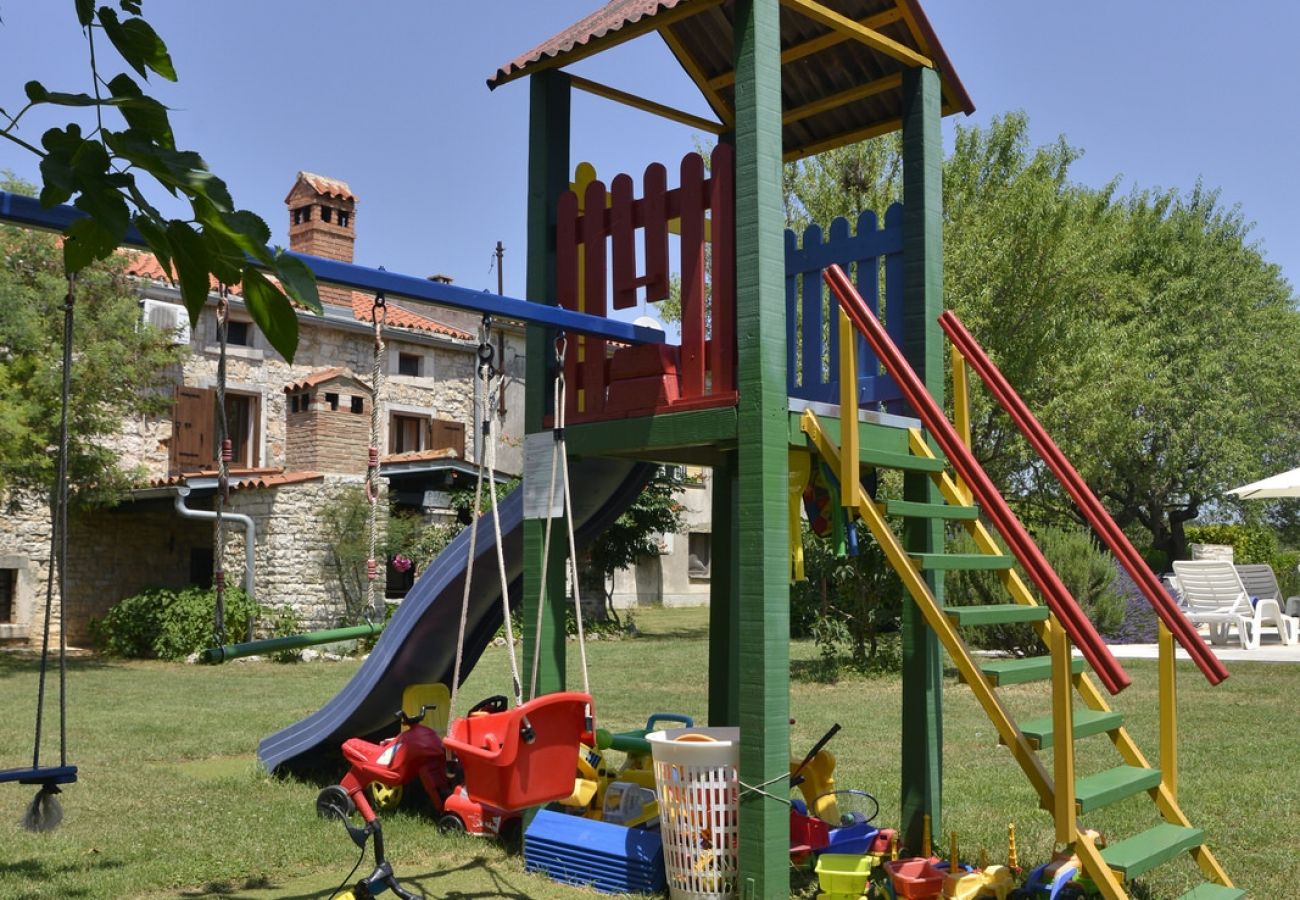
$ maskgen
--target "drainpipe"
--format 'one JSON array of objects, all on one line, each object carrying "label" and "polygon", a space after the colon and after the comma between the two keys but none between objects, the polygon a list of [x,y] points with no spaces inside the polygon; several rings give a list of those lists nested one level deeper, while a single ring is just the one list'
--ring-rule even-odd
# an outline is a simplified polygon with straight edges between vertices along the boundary
[{"label": "drainpipe", "polygon": [[[244,589],[251,601],[254,597],[255,545],[255,524],[252,518],[247,515],[225,512],[221,518],[243,524],[245,529],[245,570]],[[178,486],[176,490],[175,509],[184,518],[208,521],[216,521],[218,517],[216,511],[195,510],[186,506],[185,500],[192,490],[186,486]]]}]

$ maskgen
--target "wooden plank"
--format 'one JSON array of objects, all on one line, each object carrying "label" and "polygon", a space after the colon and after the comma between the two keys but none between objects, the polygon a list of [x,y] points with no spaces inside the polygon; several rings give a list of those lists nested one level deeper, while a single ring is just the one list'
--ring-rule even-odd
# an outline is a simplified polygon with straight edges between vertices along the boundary
[{"label": "wooden plank", "polygon": [[899,500],[886,500],[884,504],[886,514],[893,515],[967,521],[977,519],[979,514],[978,508],[974,506],[957,506],[949,504],[934,504],[918,503]]},{"label": "wooden plank", "polygon": [[945,607],[945,614],[957,624],[964,626],[985,626],[999,624],[1025,623],[1037,621],[1044,621],[1049,618],[1050,612],[1045,606],[1028,606],[1012,603],[977,606]]},{"label": "wooden plank", "polygon": [[1110,845],[1101,851],[1101,855],[1106,864],[1123,874],[1126,879],[1138,877],[1167,861],[1201,844],[1204,838],[1203,830],[1164,823],[1142,833]]},{"label": "wooden plank", "polygon": [[994,555],[909,552],[909,556],[917,563],[922,570],[931,571],[993,571],[1011,568],[1014,563],[1012,557]]},{"label": "wooden plank", "polygon": [[1158,787],[1161,781],[1161,772],[1156,769],[1131,766],[1119,766],[1077,779],[1075,792],[1078,815],[1110,805],[1126,798]]},{"label": "wooden plank", "polygon": [[900,89],[902,81],[902,73],[896,73],[868,82],[786,111],[783,116],[783,123],[788,125],[833,109],[889,91]]},{"label": "wooden plank", "polygon": [[[581,220],[583,247],[582,298],[585,312],[599,316],[607,315],[606,276],[606,232],[602,216],[592,212],[604,210],[606,200],[606,186],[599,180],[594,180],[586,186],[583,207],[585,213]],[[590,414],[598,414],[604,410],[606,371],[606,341],[589,336],[583,338],[578,385],[568,385],[571,391],[578,387],[583,390],[581,411]]]},{"label": "wooden plank", "polygon": [[614,309],[634,308],[637,304],[636,252],[633,215],[634,187],[632,177],[622,172],[614,178],[611,184],[610,195],[609,227],[613,298],[612,303]]},{"label": "wooden plank", "polygon": [[884,35],[872,28],[865,27],[854,20],[814,0],[781,0],[782,5],[845,35],[906,65],[934,68],[930,58]]},{"label": "wooden plank", "polygon": [[[734,128],[734,113],[691,54],[686,49],[669,25],[658,29],[659,34],[684,70],[701,92],[713,112],[729,130]],[[734,71],[727,74],[734,82]]]},{"label": "wooden plank", "polygon": [[[1047,680],[1050,676],[1051,657],[1041,656],[1009,659],[991,659],[982,661],[979,670],[997,686],[1001,686]],[[1084,671],[1084,661],[1078,657],[1072,660],[1072,672],[1076,675]]]},{"label": "wooden plank", "polygon": [[708,364],[712,375],[712,392],[735,391],[736,379],[735,226],[735,160],[734,147],[722,142],[713,149],[711,160],[710,198],[712,245],[711,269],[712,323],[711,338],[712,356]]},{"label": "wooden plank", "polygon": [[706,282],[704,226],[704,163],[699,154],[692,153],[683,158],[680,171],[681,221],[680,261],[681,269],[681,340],[679,370],[681,381],[681,396],[686,400],[704,395],[706,315]]},{"label": "wooden plank", "polygon": [[[1103,712],[1087,709],[1072,710],[1071,721],[1074,740],[1103,733],[1123,725],[1123,715],[1117,712]],[[1024,720],[1020,724],[1021,731],[1036,749],[1047,749],[1053,747],[1057,739],[1054,717],[1048,716]],[[1072,667],[1079,659],[1072,659]]]},{"label": "wooden plank", "polygon": [[728,126],[630,93],[607,85],[574,75],[570,75],[572,86],[577,89],[673,121],[716,135],[724,134],[729,130]]},{"label": "wooden plank", "polygon": [[571,424],[566,427],[566,439],[571,455],[629,455],[641,451],[653,459],[659,459],[658,453],[671,448],[700,447],[715,444],[734,447],[737,441],[737,413],[734,406],[671,412],[650,416],[629,417],[612,421]]},{"label": "wooden plank", "polygon": [[668,194],[666,167],[660,163],[653,163],[646,167],[643,178],[643,200],[639,206],[643,212],[642,228],[646,271],[645,281],[648,300],[652,301],[667,298],[669,291],[669,248],[667,198]]}]

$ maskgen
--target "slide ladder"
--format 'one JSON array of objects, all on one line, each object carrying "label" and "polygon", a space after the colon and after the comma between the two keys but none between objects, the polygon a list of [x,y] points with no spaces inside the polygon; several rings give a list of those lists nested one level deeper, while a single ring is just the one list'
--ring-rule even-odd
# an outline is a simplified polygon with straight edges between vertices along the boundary
[{"label": "slide ladder", "polygon": [[[890,461],[893,467],[930,477],[944,501],[938,504],[873,499],[858,479],[841,478],[842,489],[882,550],[967,685],[1039,797],[1040,807],[1052,813],[1057,843],[1077,857],[1085,875],[1108,900],[1130,897],[1125,883],[1189,852],[1206,881],[1182,896],[1186,900],[1245,897],[1232,883],[1206,844],[1203,830],[1193,827],[1177,802],[1172,633],[1162,624],[1161,707],[1161,769],[1153,765],[1141,751],[1100,688],[1117,694],[1129,681],[1077,606],[1036,549],[1023,546],[1027,534],[914,372],[837,266],[825,274],[850,323],[863,333],[887,371],[897,381],[927,430],[909,429],[909,457]],[[936,599],[924,576],[925,570],[995,571],[1008,595],[1007,603],[979,606],[944,606]],[[1028,623],[1049,651],[1045,656],[1008,659],[975,656],[963,637],[963,629],[1013,623]],[[889,519],[940,519],[964,527],[978,550],[977,554],[908,553]],[[1161,820],[1143,832],[1102,844],[1085,823],[1090,814],[1145,792]],[[812,410],[804,412],[801,426],[812,448],[836,471],[848,472],[840,450],[858,455],[845,429],[827,429]],[[999,695],[999,688],[1036,682],[1049,685],[1050,715],[1016,720]],[[1075,770],[1076,744],[1091,751],[1099,735],[1105,735],[1119,756],[1119,764],[1079,778]],[[1018,561],[1047,604],[1043,606],[1013,566]],[[1072,650],[1077,646],[1094,670],[1100,686]],[[841,408],[841,419],[857,405],[846,393]],[[1205,673],[1213,683],[1227,674],[1209,667]],[[1012,550],[1004,553],[995,530]],[[843,430],[839,446],[830,433]]]}]

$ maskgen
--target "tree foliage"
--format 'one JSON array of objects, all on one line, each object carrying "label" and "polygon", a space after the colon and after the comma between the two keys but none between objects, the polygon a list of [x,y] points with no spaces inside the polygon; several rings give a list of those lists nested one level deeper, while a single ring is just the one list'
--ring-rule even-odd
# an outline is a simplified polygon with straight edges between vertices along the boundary
[{"label": "tree foliage", "polygon": [[[945,297],[1122,525],[1143,531],[1157,555],[1176,558],[1184,552],[1183,523],[1225,501],[1225,489],[1300,462],[1294,392],[1300,360],[1292,350],[1300,339],[1300,318],[1290,286],[1250,241],[1250,227],[1239,209],[1225,207],[1217,193],[1199,184],[1189,190],[1136,190],[1121,197],[1115,181],[1096,189],[1072,182],[1069,170],[1082,152],[1062,140],[1031,148],[1026,117],[1012,113],[983,128],[957,126],[955,147],[943,166]],[[855,214],[863,203],[879,208],[901,197],[899,145],[893,138],[867,142],[787,167],[787,212],[795,225]],[[976,388],[971,399],[975,452],[1029,520],[1058,525],[1078,520],[1077,512],[1003,414]]]},{"label": "tree foliage", "polygon": [[[125,467],[109,439],[119,433],[124,417],[156,415],[166,408],[171,396],[163,390],[168,367],[179,361],[178,350],[161,330],[141,327],[137,299],[123,275],[120,261],[111,260],[85,268],[75,281],[75,363],[72,368],[69,413],[69,480],[76,505],[93,505],[113,501],[138,478],[139,472]],[[54,236],[0,226],[0,493],[16,504],[24,493],[46,494],[55,483],[62,379],[63,304],[68,289]],[[0,180],[0,189],[21,193],[31,188],[11,180]]]},{"label": "tree foliage", "polygon": [[[62,248],[64,265],[69,273],[81,272],[97,260],[107,259],[124,241],[133,227],[165,268],[173,270],[192,321],[197,321],[214,281],[239,286],[250,314],[273,347],[291,362],[298,342],[297,318],[291,300],[319,314],[321,307],[313,275],[302,262],[269,244],[271,233],[265,222],[251,212],[237,208],[225,183],[209,171],[200,154],[177,147],[166,107],[141,89],[151,76],[174,82],[178,77],[165,43],[141,15],[142,0],[119,0],[116,6],[95,6],[93,0],[74,0],[77,20],[84,33],[93,88],[92,94],[55,91],[34,80],[25,84],[26,105],[11,114],[0,108],[0,136],[40,157],[41,203],[47,207],[68,202],[87,215],[68,226]],[[57,107],[82,120],[46,130],[36,142],[21,136],[20,122],[28,112],[41,107]],[[159,210],[149,195],[159,189],[189,204],[190,218],[171,218]],[[101,74],[109,46],[135,74]],[[121,123],[106,122],[106,114],[114,115]]]}]

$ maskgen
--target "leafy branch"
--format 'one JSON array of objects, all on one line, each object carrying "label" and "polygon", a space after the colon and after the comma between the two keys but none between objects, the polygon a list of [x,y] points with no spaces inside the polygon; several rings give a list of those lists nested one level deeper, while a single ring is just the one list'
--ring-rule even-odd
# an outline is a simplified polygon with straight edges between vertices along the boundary
[{"label": "leafy branch", "polygon": [[[114,253],[133,226],[164,268],[173,271],[192,322],[197,322],[214,282],[240,287],[248,311],[274,348],[291,362],[298,343],[295,303],[318,314],[322,310],[313,274],[301,261],[270,245],[270,229],[258,215],[236,207],[225,183],[210,171],[198,152],[177,149],[166,106],[144,93],[139,83],[125,72],[106,80],[100,74],[95,45],[97,33],[106,38],[124,62],[146,83],[151,73],[173,83],[178,77],[165,43],[141,16],[142,0],[118,0],[117,9],[88,0],[74,0],[78,19],[87,40],[95,94],[56,92],[33,80],[25,85],[27,104],[12,116],[0,109],[7,121],[0,136],[40,157],[41,203],[47,207],[69,202],[87,215],[65,229],[64,266],[72,274]],[[43,132],[39,147],[17,135],[20,121],[29,110],[43,106],[95,110],[95,126],[86,134],[77,122]],[[187,219],[165,217],[150,201],[136,176],[146,176],[172,196],[188,201],[191,214]],[[104,124],[105,109],[117,110],[125,126],[113,131]]]}]

